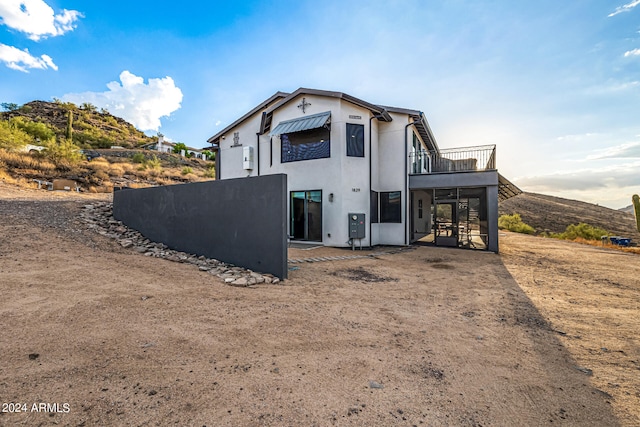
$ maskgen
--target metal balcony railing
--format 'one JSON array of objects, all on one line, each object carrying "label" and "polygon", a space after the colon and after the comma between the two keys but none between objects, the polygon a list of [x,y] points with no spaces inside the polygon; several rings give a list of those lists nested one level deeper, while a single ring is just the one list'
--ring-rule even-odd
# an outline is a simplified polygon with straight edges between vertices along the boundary
[{"label": "metal balcony railing", "polygon": [[496,169],[496,145],[479,146],[443,149],[435,151],[423,150],[411,153],[410,156],[410,173],[415,174],[446,173],[492,170]]}]

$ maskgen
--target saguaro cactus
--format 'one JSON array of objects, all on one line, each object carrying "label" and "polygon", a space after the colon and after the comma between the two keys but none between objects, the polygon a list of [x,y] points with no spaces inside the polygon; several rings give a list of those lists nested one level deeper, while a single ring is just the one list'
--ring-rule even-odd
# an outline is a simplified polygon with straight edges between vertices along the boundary
[{"label": "saguaro cactus", "polygon": [[68,141],[72,142],[73,126],[73,112],[70,110],[68,111],[67,122],[66,137]]},{"label": "saguaro cactus", "polygon": [[640,197],[636,194],[632,196],[632,198],[633,204],[637,230],[640,232]]}]

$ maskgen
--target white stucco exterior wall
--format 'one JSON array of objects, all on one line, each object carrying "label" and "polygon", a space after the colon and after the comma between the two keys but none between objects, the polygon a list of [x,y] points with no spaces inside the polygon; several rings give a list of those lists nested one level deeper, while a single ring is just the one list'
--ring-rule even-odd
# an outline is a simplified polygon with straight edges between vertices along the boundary
[{"label": "white stucco exterior wall", "polygon": [[[327,111],[331,111],[330,158],[281,163],[281,142],[279,136],[258,135],[262,117],[262,111],[257,112],[234,128],[230,129],[220,141],[220,178],[224,179],[258,175],[258,168],[261,175],[283,173],[288,174],[288,206],[292,191],[322,190],[322,244],[330,246],[349,246],[348,213],[364,213],[366,217],[366,238],[361,241],[363,246],[380,244],[405,245],[408,231],[405,225],[409,200],[406,193],[407,181],[406,171],[408,160],[404,144],[412,142],[413,126],[406,127],[410,122],[407,114],[392,113],[393,122],[381,122],[374,118],[369,110],[338,98],[304,94],[294,98],[273,112],[271,130],[281,122]],[[370,190],[379,192],[402,191],[402,223],[371,223]],[[347,157],[346,128],[347,123],[364,125],[364,157]],[[242,147],[254,146],[254,169],[250,171],[242,169]],[[299,106],[303,97],[308,105],[304,114]],[[237,131],[241,146],[234,146],[234,135]],[[334,201],[329,201],[332,193]],[[369,179],[371,167],[371,184]]]}]

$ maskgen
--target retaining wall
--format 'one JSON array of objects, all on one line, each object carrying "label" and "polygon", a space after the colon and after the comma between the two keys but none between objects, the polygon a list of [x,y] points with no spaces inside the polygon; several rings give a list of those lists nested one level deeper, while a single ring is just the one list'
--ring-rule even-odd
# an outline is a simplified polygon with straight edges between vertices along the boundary
[{"label": "retaining wall", "polygon": [[138,189],[126,189],[114,193],[113,208],[114,218],[135,229],[151,240],[164,243],[172,249],[213,258],[259,272],[270,273],[282,279],[287,278],[287,235],[286,208],[287,176],[282,174],[184,184]]}]

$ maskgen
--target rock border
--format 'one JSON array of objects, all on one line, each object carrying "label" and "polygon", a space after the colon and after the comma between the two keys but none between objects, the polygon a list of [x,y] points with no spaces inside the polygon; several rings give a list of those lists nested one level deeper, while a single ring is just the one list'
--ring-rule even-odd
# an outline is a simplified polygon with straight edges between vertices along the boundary
[{"label": "rock border", "polygon": [[117,241],[122,247],[150,257],[159,258],[174,262],[190,264],[198,267],[200,271],[205,272],[219,278],[222,282],[231,286],[246,287],[258,284],[274,284],[283,283],[280,279],[270,274],[259,273],[217,260],[170,249],[164,244],[150,241],[139,232],[129,228],[121,222],[113,218],[113,204],[109,202],[97,202],[90,204],[84,205],[79,217],[86,223],[87,228],[91,229],[99,234]]}]

